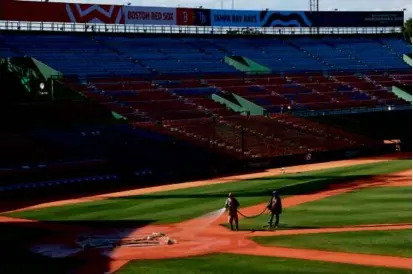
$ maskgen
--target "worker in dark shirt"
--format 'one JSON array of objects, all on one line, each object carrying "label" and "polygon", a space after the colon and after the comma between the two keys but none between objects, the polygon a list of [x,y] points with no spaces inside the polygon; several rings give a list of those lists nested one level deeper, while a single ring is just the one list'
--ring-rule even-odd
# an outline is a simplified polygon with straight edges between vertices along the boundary
[{"label": "worker in dark shirt", "polygon": [[278,227],[279,223],[279,216],[282,212],[282,202],[280,197],[277,192],[278,191],[273,191],[273,194],[267,205],[267,209],[269,209],[271,214],[271,216],[268,224],[269,224],[270,227],[273,227],[273,223],[274,217],[275,215],[275,221],[274,226],[277,227]]}]

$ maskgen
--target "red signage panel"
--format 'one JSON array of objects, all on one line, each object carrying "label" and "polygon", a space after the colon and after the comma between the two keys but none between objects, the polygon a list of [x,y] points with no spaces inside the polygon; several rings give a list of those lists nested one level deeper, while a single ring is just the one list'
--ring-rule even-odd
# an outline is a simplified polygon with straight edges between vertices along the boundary
[{"label": "red signage panel", "polygon": [[8,0],[1,0],[1,5],[0,20],[21,21],[54,22],[91,23],[120,24],[125,24],[125,17],[123,11],[123,6],[113,5],[102,5],[82,4],[66,3],[44,2],[16,1]]},{"label": "red signage panel", "polygon": [[190,8],[177,8],[177,25],[195,25],[194,9]]},{"label": "red signage panel", "polygon": [[1,20],[22,21],[59,22],[67,22],[67,16],[64,3],[53,3],[39,2],[19,1],[5,0],[4,3],[5,8],[1,10],[3,10]]},{"label": "red signage panel", "polygon": [[115,5],[103,5],[83,4],[79,4],[67,3],[65,8],[68,16],[69,22],[86,23],[93,23],[116,24],[125,24],[125,18],[123,10],[123,6]]}]

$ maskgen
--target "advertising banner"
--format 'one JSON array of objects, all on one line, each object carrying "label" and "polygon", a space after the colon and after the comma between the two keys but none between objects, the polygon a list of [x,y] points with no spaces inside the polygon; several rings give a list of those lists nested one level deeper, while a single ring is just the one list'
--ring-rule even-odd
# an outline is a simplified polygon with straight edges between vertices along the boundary
[{"label": "advertising banner", "polygon": [[112,5],[98,5],[82,4],[66,3],[44,2],[18,1],[7,0],[1,1],[4,9],[1,14],[0,20],[20,21],[49,22],[96,23],[115,24],[124,24],[125,21],[122,6]]},{"label": "advertising banner", "polygon": [[99,5],[79,4],[67,3],[66,5],[65,3],[67,15],[69,19],[69,22],[86,23],[93,23],[116,24],[125,24],[125,19],[123,10],[123,6],[115,5]]},{"label": "advertising banner", "polygon": [[211,26],[243,27],[381,27],[392,27],[403,26],[404,20],[403,15],[403,11],[389,12],[318,12],[296,11],[266,11],[216,10],[211,10]]},{"label": "advertising banner", "polygon": [[211,26],[215,26],[230,27],[232,26],[237,27],[256,27],[260,26],[259,17],[259,11],[250,11],[244,10],[246,11],[236,10],[219,10],[213,9],[210,14],[211,18]]},{"label": "advertising banner", "polygon": [[69,22],[68,19],[64,3],[54,3],[38,2],[18,1],[6,0],[4,1],[0,1],[3,5],[1,9],[1,20],[16,21],[53,22]]},{"label": "advertising banner", "polygon": [[257,11],[225,10],[211,10],[211,26],[246,27],[311,27],[312,23],[307,16],[306,12],[294,11],[284,11],[280,12],[274,11]]},{"label": "advertising banner", "polygon": [[164,25],[177,25],[177,13],[175,8],[150,7],[140,7],[128,6],[124,8],[125,12],[126,24]]},{"label": "advertising banner", "polygon": [[47,2],[20,1],[12,0],[0,0],[0,20],[17,21],[48,22],[123,24],[156,25],[181,25],[204,26],[233,27],[401,27],[404,23],[404,11],[384,11],[376,12],[372,11],[360,12],[325,11],[319,12],[300,11],[240,10],[226,10],[191,8],[140,7],[135,6],[105,5]]},{"label": "advertising banner", "polygon": [[392,27],[396,27],[403,26],[404,22],[404,11],[377,12],[366,12],[324,12],[312,13],[308,12],[310,18],[315,26],[326,27]]},{"label": "advertising banner", "polygon": [[180,25],[201,26],[210,26],[211,24],[211,14],[209,9],[203,9],[181,8],[177,8],[177,24]]},{"label": "advertising banner", "polygon": [[314,25],[312,21],[309,17],[308,12],[302,11],[259,11],[259,17],[260,27],[313,27]]}]

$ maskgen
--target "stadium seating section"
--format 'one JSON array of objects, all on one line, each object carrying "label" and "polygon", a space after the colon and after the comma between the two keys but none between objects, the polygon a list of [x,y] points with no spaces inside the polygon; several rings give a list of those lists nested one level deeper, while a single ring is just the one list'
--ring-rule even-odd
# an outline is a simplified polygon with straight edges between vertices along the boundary
[{"label": "stadium seating section", "polygon": [[114,36],[100,35],[93,36],[62,34],[51,35],[43,34],[2,34],[0,38],[0,57],[4,57],[23,54],[35,57],[66,74],[119,74],[147,75],[156,72],[167,74],[190,74],[198,72],[209,73],[235,73],[236,69],[226,64],[223,60],[225,56],[245,56],[277,72],[281,71],[298,72],[338,70],[344,70],[352,72],[362,69],[367,70],[409,70],[409,66],[400,57],[404,54],[411,52],[411,45],[398,38],[386,37],[382,38],[344,37],[338,38],[334,37],[314,38],[307,37],[273,38],[263,38],[259,37],[249,38],[236,37],[226,38],[194,38]]},{"label": "stadium seating section", "polygon": [[[240,158],[268,157],[351,148],[372,144],[371,140],[286,114],[290,111],[409,105],[388,90],[395,84],[411,85],[411,69],[403,60],[402,55],[411,51],[411,46],[397,37],[326,37],[320,38],[300,37],[278,38],[219,37],[215,38],[89,35],[59,34],[15,34],[7,33],[0,35],[0,57],[27,56],[34,57],[66,75],[77,77],[64,80],[67,85],[126,118],[137,128],[153,131],[198,144]],[[213,94],[225,97],[234,93],[265,109],[271,117],[243,116],[210,99]],[[244,56],[273,71],[268,75],[246,75],[224,61],[226,56]],[[82,139],[82,144],[93,147],[98,145],[100,138],[93,135],[87,142]]]}]

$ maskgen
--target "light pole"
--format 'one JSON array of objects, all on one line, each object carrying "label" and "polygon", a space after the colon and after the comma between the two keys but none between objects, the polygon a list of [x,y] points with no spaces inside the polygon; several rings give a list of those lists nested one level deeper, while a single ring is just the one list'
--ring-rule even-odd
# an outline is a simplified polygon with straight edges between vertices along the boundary
[{"label": "light pole", "polygon": [[319,0],[309,0],[310,11],[319,11]]},{"label": "light pole", "polygon": [[[309,0],[309,4],[310,12],[318,12],[319,10],[319,0]],[[314,27],[316,28],[311,27],[310,30],[311,33],[316,32],[318,35],[319,31],[319,27]]]},{"label": "light pole", "polygon": [[[404,36],[406,33],[406,23],[405,12],[408,10],[405,8],[402,9],[403,13],[403,25],[401,29],[401,30]],[[409,37],[409,35],[406,36]]]}]

